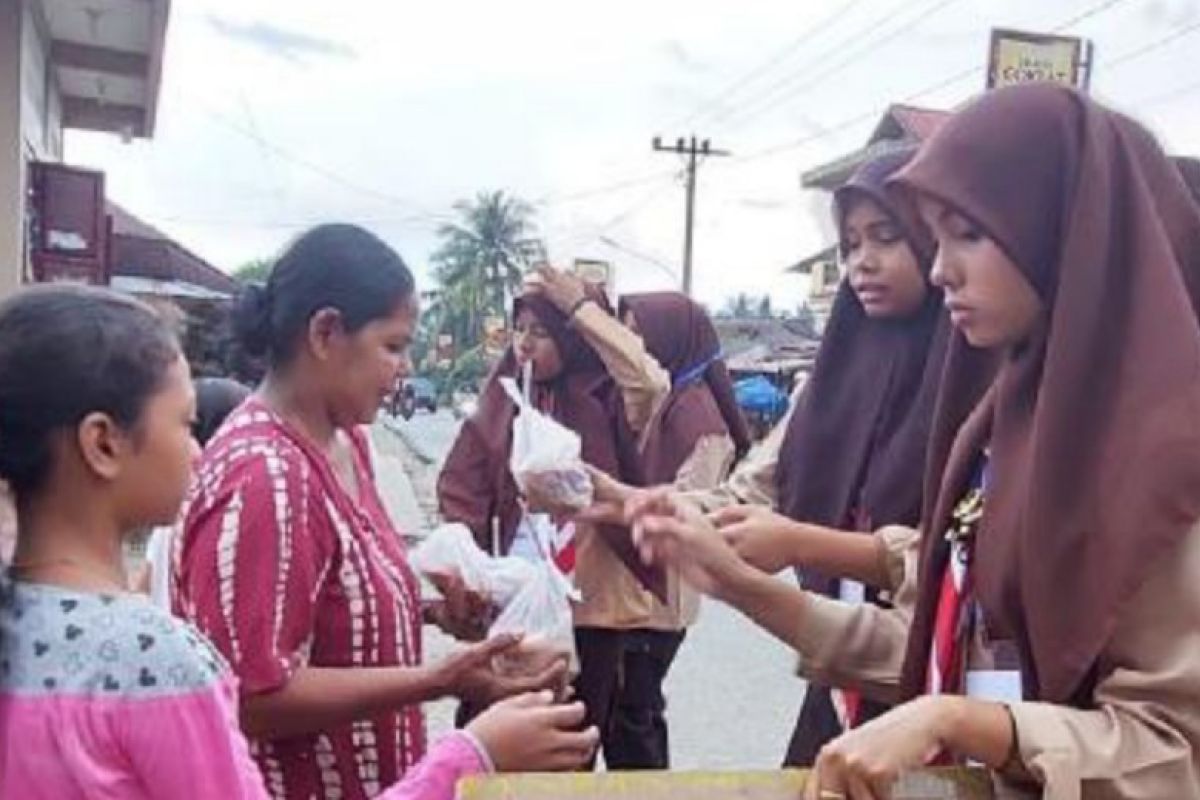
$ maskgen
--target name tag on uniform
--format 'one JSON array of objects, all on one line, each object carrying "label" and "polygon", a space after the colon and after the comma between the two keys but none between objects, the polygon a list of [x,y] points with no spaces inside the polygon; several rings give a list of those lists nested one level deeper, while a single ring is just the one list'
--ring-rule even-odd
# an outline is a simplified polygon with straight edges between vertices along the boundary
[{"label": "name tag on uniform", "polygon": [[1023,698],[1022,686],[1020,672],[1015,670],[969,670],[966,675],[966,693],[968,697],[1002,703],[1020,702]]},{"label": "name tag on uniform", "polygon": [[854,604],[862,604],[865,600],[865,587],[862,583],[855,581],[843,579],[839,581],[839,599],[845,603]]}]

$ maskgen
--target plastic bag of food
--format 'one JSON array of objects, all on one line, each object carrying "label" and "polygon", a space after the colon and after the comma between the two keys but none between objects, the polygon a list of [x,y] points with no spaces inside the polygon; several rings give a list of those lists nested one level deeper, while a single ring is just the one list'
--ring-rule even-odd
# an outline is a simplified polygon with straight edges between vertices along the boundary
[{"label": "plastic bag of food", "polygon": [[560,690],[564,690],[579,668],[575,646],[573,613],[570,601],[580,596],[552,562],[544,560],[536,563],[530,562],[535,571],[533,576],[501,611],[489,631],[489,636],[505,633],[520,633],[523,639],[512,649],[494,658],[493,667],[498,674],[510,677],[526,677],[538,675],[560,660],[568,662],[568,673]]},{"label": "plastic bag of food", "polygon": [[[581,456],[582,444],[579,435],[533,407],[529,399],[511,378],[502,378],[500,383],[520,410],[514,421],[510,468],[529,510],[556,512],[582,511],[593,503],[593,485]],[[525,385],[532,383],[527,368]]]},{"label": "plastic bag of food", "polygon": [[534,576],[537,565],[520,557],[493,557],[479,548],[469,529],[461,524],[453,523],[440,526],[422,541],[409,555],[410,565],[438,587],[442,578],[459,578],[467,589],[478,594],[498,608],[508,606],[517,594]]},{"label": "plastic bag of food", "polygon": [[410,554],[410,565],[441,590],[447,579],[460,580],[465,587],[488,601],[496,614],[487,632],[489,637],[502,633],[519,633],[523,637],[518,645],[495,659],[493,666],[498,673],[512,677],[538,675],[557,660],[565,660],[569,664],[568,680],[579,671],[575,648],[572,603],[580,600],[578,592],[549,556],[551,542],[547,541],[548,529],[543,526],[532,526],[529,533],[533,550],[528,557],[493,557],[479,548],[469,530],[461,524],[448,524],[438,528]]}]

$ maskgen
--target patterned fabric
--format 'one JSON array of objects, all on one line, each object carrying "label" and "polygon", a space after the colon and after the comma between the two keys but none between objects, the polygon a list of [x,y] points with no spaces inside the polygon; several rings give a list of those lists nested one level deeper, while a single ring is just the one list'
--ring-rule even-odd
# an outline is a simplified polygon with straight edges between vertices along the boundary
[{"label": "patterned fabric", "polygon": [[229,800],[260,800],[265,797],[260,775],[237,728],[236,692],[223,657],[190,626],[174,618],[142,596],[91,594],[14,581],[0,574],[0,798],[71,800],[82,798],[133,800],[155,797],[218,797]]},{"label": "patterned fabric", "polygon": [[3,656],[0,660],[0,684],[7,695],[38,695],[50,692],[89,697],[148,698],[206,689],[217,683],[226,668],[223,657],[192,628],[153,606],[140,595],[76,593],[54,587],[13,581],[5,577],[0,581],[0,609],[3,613]]},{"label": "patterned fabric", "polygon": [[[235,682],[221,654],[194,629],[138,595],[99,595],[12,581],[0,573],[0,797],[27,800],[149,800],[153,798],[191,798],[195,800],[268,800],[262,777],[239,730]],[[452,800],[460,779],[493,770],[487,751],[469,732],[459,731],[444,738],[398,784],[382,794],[380,800]]]},{"label": "patterned fabric", "polygon": [[[183,528],[174,553],[176,610],[195,622],[229,660],[246,696],[278,690],[299,667],[357,667],[416,666],[422,661],[418,588],[403,546],[375,490],[363,433],[354,433],[357,499],[343,489],[326,457],[255,397],[236,410],[206,450],[183,515]],[[353,800],[372,797],[399,778],[421,757],[425,748],[424,719],[419,707],[413,706],[307,736],[250,743],[275,798]]]}]

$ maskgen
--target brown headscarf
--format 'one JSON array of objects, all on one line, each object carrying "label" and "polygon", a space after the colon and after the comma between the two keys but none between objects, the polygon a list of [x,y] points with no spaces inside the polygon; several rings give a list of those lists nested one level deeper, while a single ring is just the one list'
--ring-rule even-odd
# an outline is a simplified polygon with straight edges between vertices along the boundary
[{"label": "brown headscarf", "polygon": [[[949,326],[938,292],[930,288],[924,305],[911,317],[899,320],[870,320],[847,280],[839,288],[811,376],[791,420],[782,445],[776,475],[778,510],[793,519],[841,528],[869,529],[888,524],[917,524],[922,507],[921,473]],[[853,197],[866,195],[894,217],[925,273],[929,270],[933,249],[928,234],[897,214],[883,190],[885,180],[912,157],[912,150],[885,155],[866,164],[836,193],[834,210],[840,228]],[[829,593],[835,584],[828,577],[805,571],[805,587]]]},{"label": "brown headscarf", "polygon": [[[439,508],[445,520],[467,524],[482,548],[491,552],[492,519],[498,520],[501,554],[509,551],[521,518],[519,493],[509,467],[515,406],[498,382],[501,377],[519,378],[515,353],[510,346],[487,380],[476,411],[464,424],[438,479]],[[524,307],[534,314],[554,340],[563,363],[562,372],[552,381],[535,387],[535,401],[541,393],[556,420],[581,435],[583,461],[632,485],[642,485],[643,480],[635,435],[627,424],[620,392],[595,351],[570,324],[566,315],[540,294],[530,293],[514,300],[514,320]],[[667,589],[662,569],[646,567],[638,556],[627,527],[597,526],[597,531],[627,567],[649,589],[662,597]],[[609,311],[608,302],[599,291],[591,291],[592,299]]]},{"label": "brown headscarf", "polygon": [[722,356],[718,335],[706,310],[680,292],[655,292],[625,295],[619,303],[619,316],[624,319],[628,310],[635,315],[640,335],[648,351],[671,374],[672,390],[646,435],[642,450],[645,479],[650,484],[672,483],[679,469],[691,455],[697,441],[705,436],[728,434],[732,439],[739,459],[750,449],[751,436],[736,400],[733,383]]},{"label": "brown headscarf", "polygon": [[954,361],[970,349],[960,334],[954,334],[928,463],[931,502],[925,515],[921,583],[903,680],[906,695],[917,695],[924,686],[939,584],[949,551],[942,534],[985,448],[989,448],[987,494],[975,548],[974,579],[989,633],[1014,640],[1021,657],[1025,695],[1033,700],[1088,705],[1100,656],[1125,605],[1154,568],[1200,520],[1200,328],[1195,310],[1200,272],[1200,217],[1177,172],[1145,129],[1074,91],[1049,85],[1027,85],[991,92],[947,122],[894,182],[904,192],[918,191],[940,199],[977,223],[1016,263],[1045,303],[1045,317],[1030,340],[1006,355],[992,391],[953,437],[966,405],[957,401],[964,377]]},{"label": "brown headscarf", "polygon": [[1200,158],[1178,156],[1171,159],[1180,173],[1193,199],[1200,209]]}]

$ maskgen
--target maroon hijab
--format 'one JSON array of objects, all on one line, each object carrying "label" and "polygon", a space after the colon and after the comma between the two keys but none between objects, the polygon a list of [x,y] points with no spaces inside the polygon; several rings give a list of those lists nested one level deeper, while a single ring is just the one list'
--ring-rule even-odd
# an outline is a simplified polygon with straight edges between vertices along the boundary
[{"label": "maroon hijab", "polygon": [[[461,522],[470,527],[481,547],[491,551],[492,519],[498,520],[501,553],[509,550],[522,514],[517,488],[509,467],[515,406],[498,382],[501,377],[519,378],[515,354],[510,346],[487,380],[476,411],[466,420],[438,478],[439,510],[447,521]],[[632,485],[641,485],[643,481],[636,439],[627,424],[621,394],[596,352],[571,325],[566,315],[541,295],[532,292],[514,300],[514,320],[522,309],[529,309],[553,338],[563,363],[563,371],[553,380],[535,387],[535,400],[542,395],[556,420],[580,435],[585,462]],[[662,570],[645,567],[635,551],[628,528],[597,526],[600,534],[628,568],[654,593],[665,594],[665,579]],[[608,302],[597,291],[592,298],[608,310]]]},{"label": "maroon hijab", "polygon": [[1013,640],[1021,656],[1025,695],[1033,700],[1088,705],[1101,655],[1124,607],[1162,558],[1174,550],[1200,517],[1200,331],[1196,311],[1200,271],[1200,216],[1177,172],[1145,129],[1074,91],[1048,85],[1027,85],[990,92],[947,123],[893,182],[910,197],[913,189],[938,198],[976,222],[1017,264],[1045,304],[1045,317],[1031,339],[1005,356],[991,393],[954,435],[965,406],[957,401],[965,377],[955,363],[971,349],[957,332],[952,341],[928,468],[930,497],[924,524],[921,584],[902,684],[909,697],[923,690],[940,580],[949,550],[942,534],[986,446],[990,477],[973,561],[976,590],[990,633]]},{"label": "maroon hijab", "polygon": [[671,375],[672,391],[649,428],[642,450],[645,478],[649,484],[673,483],[679,469],[691,455],[698,440],[704,436],[728,434],[732,439],[739,460],[751,446],[750,433],[736,401],[733,383],[723,359],[716,330],[706,310],[680,292],[657,292],[625,295],[619,305],[619,316],[623,319],[630,310],[637,319],[638,329],[648,351]]},{"label": "maroon hijab", "polygon": [[[869,529],[888,524],[917,524],[922,506],[921,476],[948,328],[940,293],[930,288],[926,301],[912,317],[899,320],[870,320],[847,280],[839,288],[811,376],[786,431],[776,472],[779,511],[793,519],[841,528]],[[840,226],[854,196],[867,196],[896,218],[923,271],[928,273],[933,247],[926,232],[898,216],[883,189],[885,180],[913,156],[910,150],[883,156],[863,166],[835,196],[835,214]],[[833,586],[828,577],[805,572],[805,586],[822,592]]]}]

